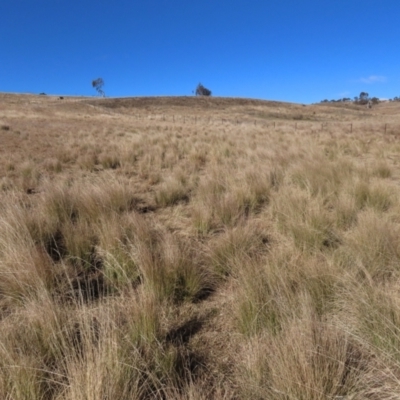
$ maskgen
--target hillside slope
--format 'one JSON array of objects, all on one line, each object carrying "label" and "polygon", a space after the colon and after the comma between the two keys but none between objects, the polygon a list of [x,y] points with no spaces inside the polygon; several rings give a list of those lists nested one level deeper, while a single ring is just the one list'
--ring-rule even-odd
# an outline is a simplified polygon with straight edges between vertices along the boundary
[{"label": "hillside slope", "polygon": [[0,94],[0,399],[208,399],[395,399],[400,394],[400,219],[399,104],[381,104],[370,110],[350,104],[304,105],[245,99],[179,97],[106,99]]}]

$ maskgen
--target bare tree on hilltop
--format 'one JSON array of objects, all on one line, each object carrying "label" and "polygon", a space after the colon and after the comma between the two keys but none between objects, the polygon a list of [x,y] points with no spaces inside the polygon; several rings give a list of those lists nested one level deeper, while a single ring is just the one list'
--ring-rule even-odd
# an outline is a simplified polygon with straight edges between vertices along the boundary
[{"label": "bare tree on hilltop", "polygon": [[104,80],[102,78],[98,78],[92,81],[92,87],[95,88],[98,93],[103,97],[105,97],[105,93],[102,89],[104,85]]},{"label": "bare tree on hilltop", "polygon": [[212,92],[208,89],[204,87],[201,83],[199,83],[196,88],[195,94],[197,95],[195,96],[211,96]]}]

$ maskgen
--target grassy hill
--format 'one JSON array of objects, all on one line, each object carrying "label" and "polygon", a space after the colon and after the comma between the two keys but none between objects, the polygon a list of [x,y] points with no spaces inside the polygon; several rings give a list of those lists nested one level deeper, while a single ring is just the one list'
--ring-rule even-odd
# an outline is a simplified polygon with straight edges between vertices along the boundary
[{"label": "grassy hill", "polygon": [[326,104],[306,105],[249,99],[176,97],[110,99],[0,94],[0,398],[9,399],[350,399],[394,399],[400,396],[400,105],[384,102],[370,109],[352,104]]}]

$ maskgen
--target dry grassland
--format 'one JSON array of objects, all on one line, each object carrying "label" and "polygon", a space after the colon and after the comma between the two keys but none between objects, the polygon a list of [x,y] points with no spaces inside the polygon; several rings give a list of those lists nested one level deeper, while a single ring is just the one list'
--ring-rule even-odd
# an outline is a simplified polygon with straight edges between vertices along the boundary
[{"label": "dry grassland", "polygon": [[68,98],[0,94],[0,398],[14,400],[199,399],[400,399],[400,105],[382,104],[372,109],[345,104],[307,106],[239,99],[168,98],[114,99]]}]

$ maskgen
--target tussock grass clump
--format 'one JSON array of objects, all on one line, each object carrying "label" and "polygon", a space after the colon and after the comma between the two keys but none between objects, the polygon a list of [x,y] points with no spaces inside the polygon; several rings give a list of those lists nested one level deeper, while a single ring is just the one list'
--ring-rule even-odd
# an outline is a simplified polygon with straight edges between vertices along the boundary
[{"label": "tussock grass clump", "polygon": [[340,231],[345,231],[349,229],[356,224],[358,216],[359,210],[356,203],[354,196],[345,191],[339,193],[337,197],[330,199],[330,206],[334,214],[332,218],[335,227]]},{"label": "tussock grass clump", "polygon": [[161,207],[172,206],[180,202],[189,200],[189,192],[182,181],[178,179],[171,178],[163,183],[161,185],[155,196],[156,203]]},{"label": "tussock grass clump", "polygon": [[317,318],[334,311],[337,298],[336,290],[341,284],[341,267],[318,256],[306,254],[293,247],[293,242],[273,246],[278,239],[277,237],[271,244],[271,249],[258,260],[250,259],[242,263],[241,267],[237,269],[237,284],[236,291],[237,295],[236,318],[235,324],[241,333],[250,337],[261,334],[279,335],[285,324],[293,318],[298,318],[302,311],[302,305],[306,295],[308,306]]},{"label": "tussock grass clump", "polygon": [[28,227],[24,218],[25,214],[24,210],[9,206],[2,210],[2,215],[0,233],[0,296],[8,303],[16,303],[21,304],[33,298],[38,298],[50,291],[54,283],[55,272],[52,268],[51,261],[47,254],[39,247],[38,247],[30,234]]},{"label": "tussock grass clump", "polygon": [[51,172],[60,173],[62,170],[62,164],[60,160],[56,158],[49,158],[43,162],[43,168],[48,171]]},{"label": "tussock grass clump", "polygon": [[96,244],[96,252],[102,261],[102,267],[106,280],[111,283],[114,288],[121,290],[132,285],[137,285],[140,281],[140,273],[132,255],[132,242],[135,236],[135,226],[137,221],[135,215],[121,221],[116,214],[110,218],[102,217],[96,230],[97,243]]},{"label": "tussock grass clump", "polygon": [[190,161],[194,168],[197,170],[204,167],[207,161],[207,157],[208,149],[204,147],[199,147],[201,148],[197,148],[193,149],[189,156]]},{"label": "tussock grass clump", "polygon": [[215,228],[216,226],[213,221],[213,211],[206,207],[202,203],[198,202],[199,203],[192,203],[193,208],[191,214],[192,221],[195,232],[200,236],[204,236],[208,234],[211,230]]},{"label": "tussock grass clump", "polygon": [[89,151],[82,154],[78,156],[77,162],[80,168],[92,172],[96,170],[98,165],[99,165],[99,151],[96,151],[92,150],[94,151]]},{"label": "tussock grass clump", "polygon": [[296,398],[312,399],[333,398],[363,393],[364,389],[360,383],[361,372],[368,360],[368,353],[364,350],[347,335],[331,326],[321,323],[311,315],[307,315],[307,307],[304,316],[294,320],[287,324],[280,334],[272,337],[260,336],[253,339],[243,351],[241,366],[240,387],[241,395],[245,398],[268,398],[273,399]]},{"label": "tussock grass clump", "polygon": [[387,164],[389,163],[385,162],[381,161],[382,162],[379,162],[374,166],[373,175],[378,177],[381,178],[390,178],[392,175],[392,168]]},{"label": "tussock grass clump", "polygon": [[116,169],[120,167],[121,166],[121,162],[117,154],[104,154],[99,157],[99,163],[106,169]]},{"label": "tussock grass clump", "polygon": [[312,198],[309,193],[296,189],[288,188],[290,189],[282,190],[273,198],[273,205],[272,212],[277,222],[278,227],[280,231],[292,238],[295,245],[301,250],[313,252],[335,248],[340,245],[340,237],[339,233],[336,229],[332,214],[324,204],[324,199],[320,197]]},{"label": "tussock grass clump", "polygon": [[96,238],[94,235],[93,228],[85,221],[74,223],[65,223],[61,232],[60,245],[64,247],[63,251],[64,259],[71,263],[84,269],[91,269],[96,263],[96,258],[94,246],[96,242]]},{"label": "tussock grass clump", "polygon": [[135,206],[136,200],[135,196],[129,185],[121,182],[115,181],[108,185],[104,180],[86,184],[85,190],[82,191],[80,187],[64,185],[57,186],[50,192],[44,195],[44,207],[51,218],[63,223],[69,221],[74,222],[78,220],[84,220],[89,221],[97,220],[101,215],[116,213],[118,214],[132,210]]},{"label": "tussock grass clump", "polygon": [[374,184],[361,181],[357,183],[354,187],[353,191],[356,205],[359,209],[363,209],[365,207],[370,207],[378,211],[387,211],[393,203],[393,196],[389,187],[380,183],[376,183]]},{"label": "tussock grass clump", "polygon": [[238,285],[239,292],[237,309],[237,325],[239,332],[247,336],[252,336],[264,331],[274,335],[279,333],[282,329],[282,325],[287,317],[287,313],[291,306],[291,299],[290,288],[280,281],[275,270],[267,261],[255,263],[254,261],[246,261],[246,268],[241,270]]},{"label": "tussock grass clump", "polygon": [[308,159],[301,163],[292,173],[292,178],[293,182],[303,189],[309,191],[312,196],[331,196],[338,193],[343,183],[350,178],[353,172],[353,167],[351,163],[342,160],[333,162],[322,158],[314,154],[311,160]]},{"label": "tussock grass clump", "polygon": [[249,258],[257,258],[267,251],[269,240],[268,233],[262,225],[257,223],[246,224],[246,223],[234,228],[228,228],[217,237],[208,247],[208,257],[217,275],[223,278],[235,273],[237,268],[241,268],[242,263],[246,263]]},{"label": "tussock grass clump", "polygon": [[27,161],[22,164],[20,168],[20,186],[25,193],[30,193],[37,189],[40,183],[41,174],[37,166],[31,161]]},{"label": "tussock grass clump", "polygon": [[397,284],[389,290],[387,286],[379,287],[374,287],[367,283],[365,284],[355,285],[353,291],[343,296],[344,304],[351,310],[347,318],[357,322],[353,327],[353,334],[363,338],[365,345],[369,347],[373,353],[382,351],[382,355],[387,363],[395,363],[398,367],[400,359],[398,349],[400,337],[399,324],[399,296],[394,292],[397,288]]},{"label": "tussock grass clump", "polygon": [[195,229],[202,234],[206,233],[219,226],[233,227],[239,224],[246,219],[252,214],[256,214],[269,202],[271,186],[270,175],[266,173],[257,174],[252,168],[244,173],[230,180],[226,179],[227,176],[214,174],[211,178],[200,180],[193,196],[193,221]]},{"label": "tussock grass clump", "polygon": [[393,223],[387,218],[379,216],[369,210],[359,215],[358,220],[358,225],[351,231],[347,235],[344,247],[340,253],[339,261],[349,269],[356,269],[362,277],[379,281],[388,279],[399,276],[400,259],[399,230],[398,224]]},{"label": "tussock grass clump", "polygon": [[246,184],[245,189],[248,197],[247,201],[249,205],[250,211],[257,211],[259,207],[264,205],[269,202],[271,188],[278,185],[279,178],[279,174],[276,170],[271,170],[267,172],[260,173],[254,169],[246,172],[244,179],[244,183]]},{"label": "tussock grass clump", "polygon": [[160,301],[166,300],[179,303],[185,300],[196,300],[214,288],[211,279],[212,275],[205,270],[202,266],[197,264],[192,250],[185,241],[185,240],[165,232],[161,232],[142,225],[141,232],[137,237],[134,243],[133,256],[141,273],[144,285],[149,288]]}]

